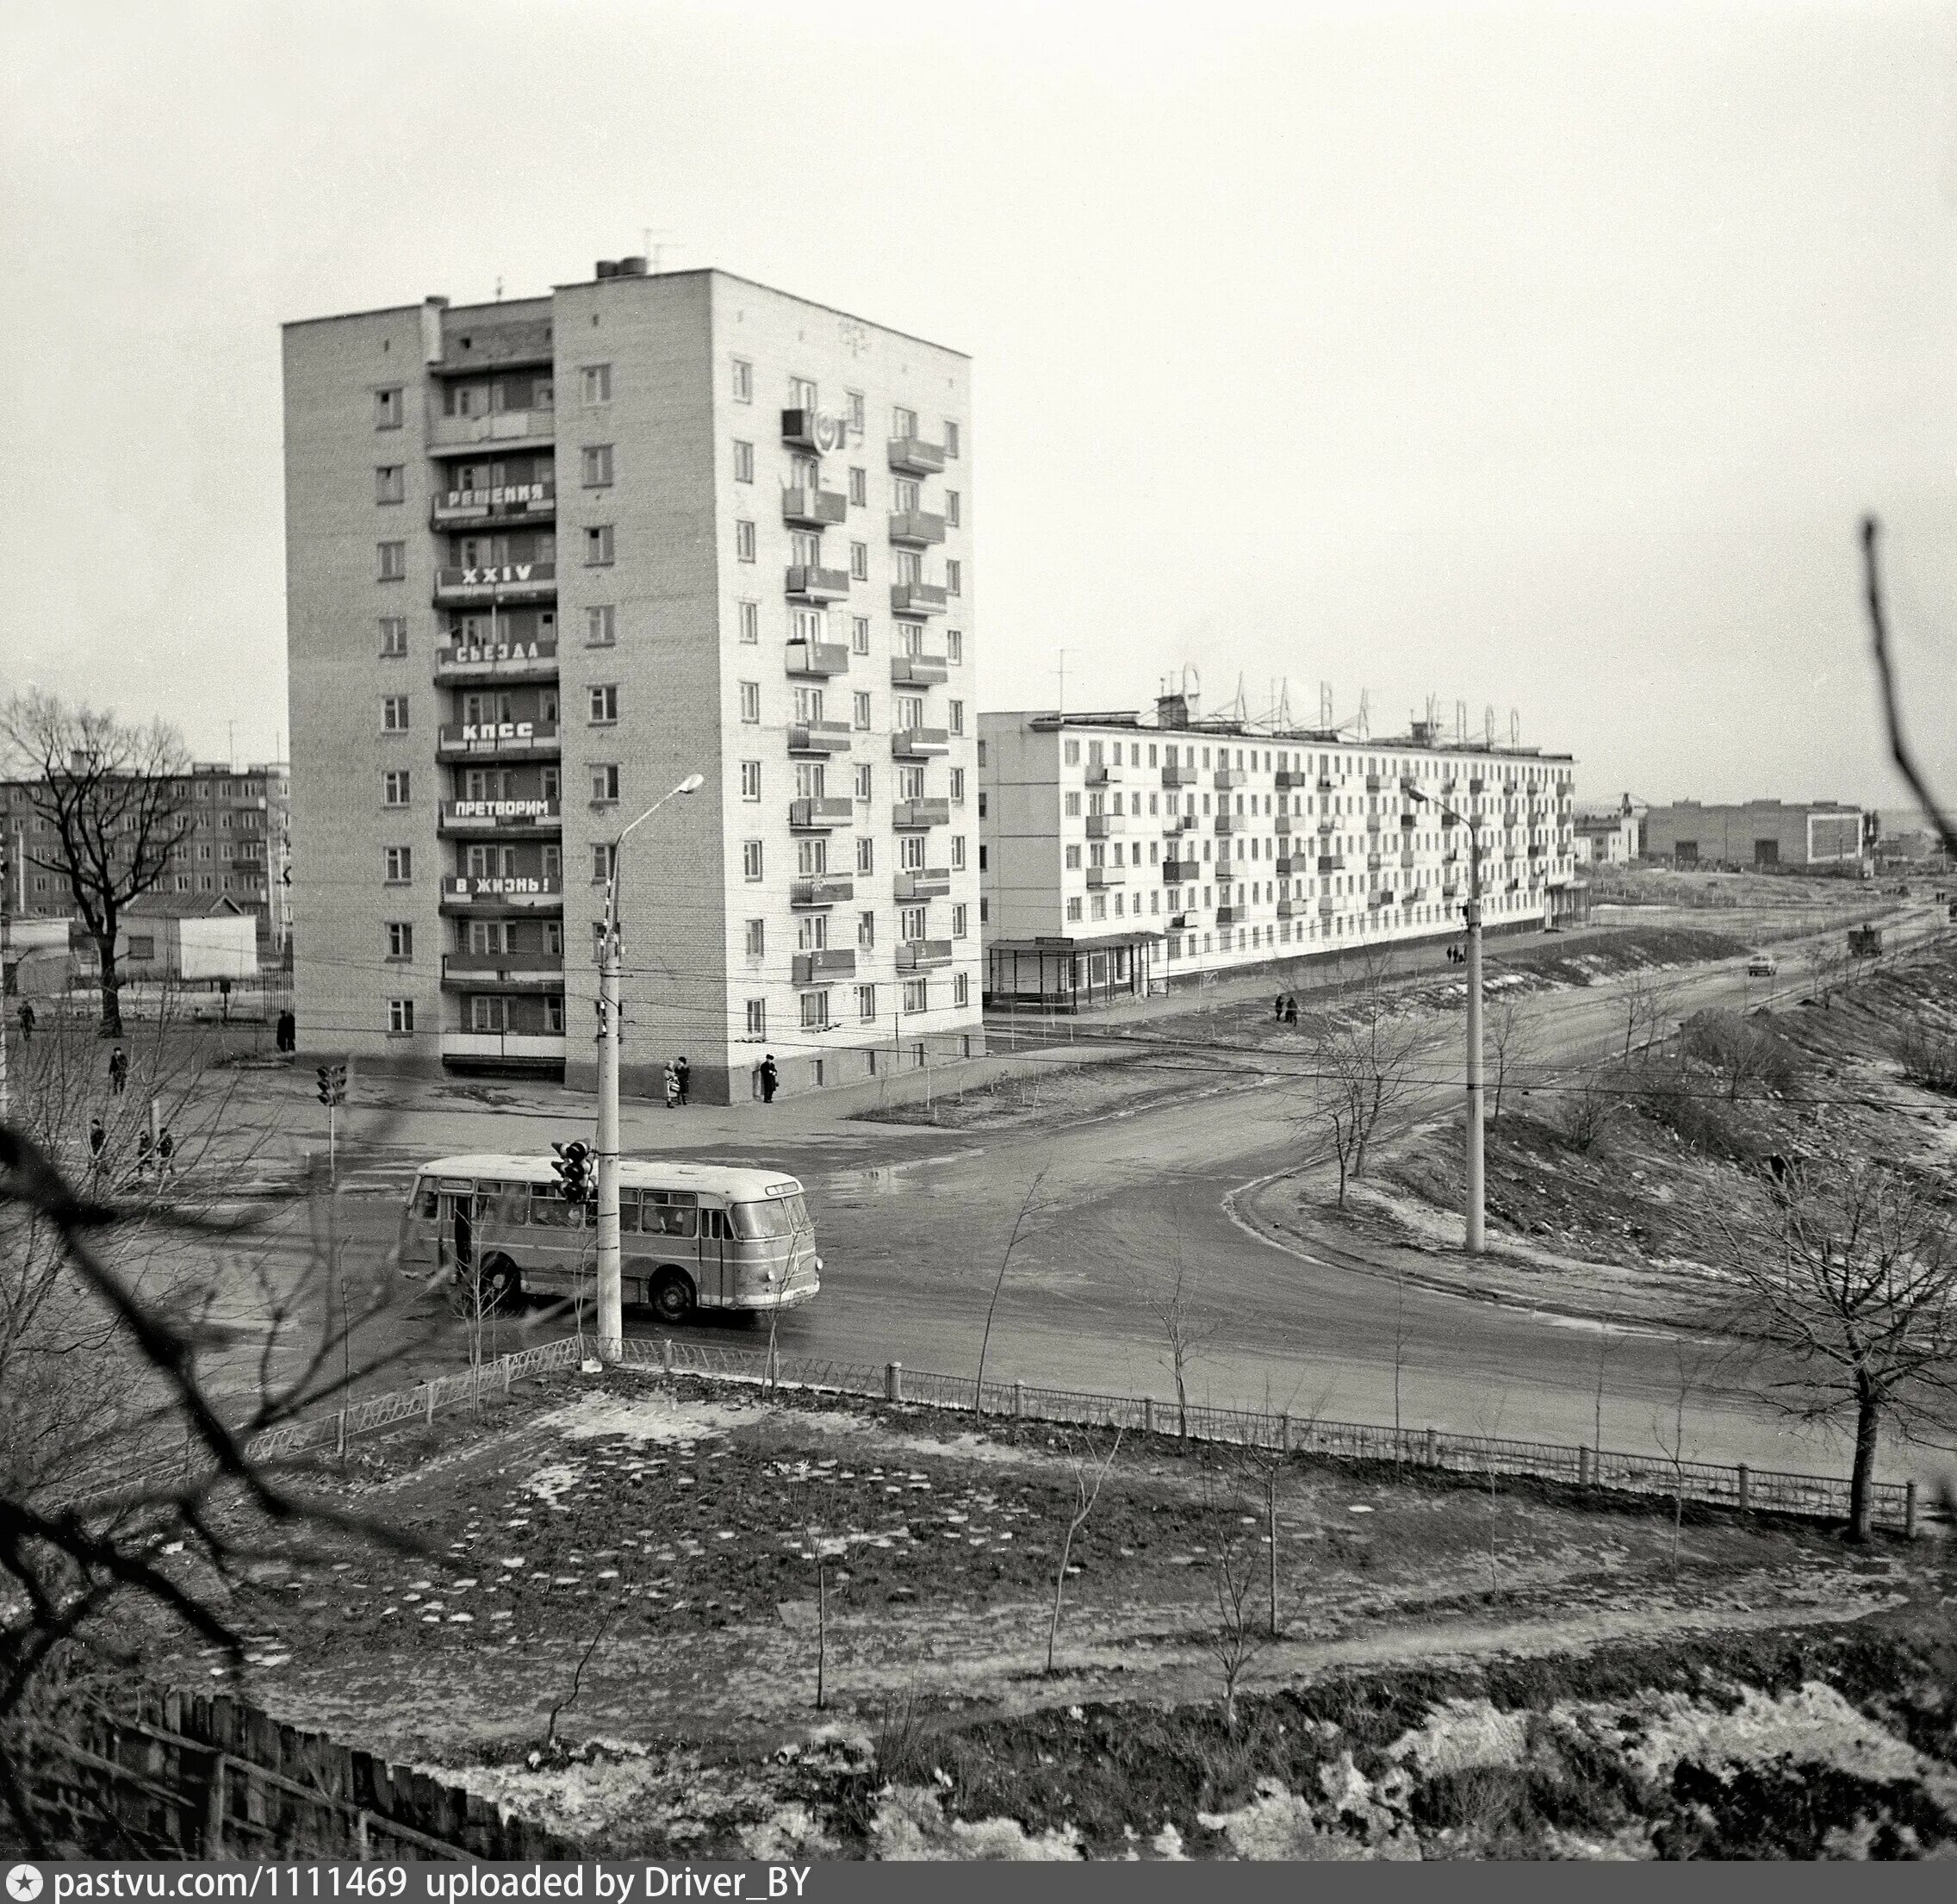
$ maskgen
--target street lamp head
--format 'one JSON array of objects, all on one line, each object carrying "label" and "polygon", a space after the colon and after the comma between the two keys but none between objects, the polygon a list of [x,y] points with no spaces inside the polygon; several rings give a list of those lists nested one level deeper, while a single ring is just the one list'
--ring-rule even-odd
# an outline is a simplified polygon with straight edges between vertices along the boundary
[{"label": "street lamp head", "polygon": [[704,783],[704,775],[696,772],[684,779],[674,790],[678,794],[689,795],[699,790]]}]

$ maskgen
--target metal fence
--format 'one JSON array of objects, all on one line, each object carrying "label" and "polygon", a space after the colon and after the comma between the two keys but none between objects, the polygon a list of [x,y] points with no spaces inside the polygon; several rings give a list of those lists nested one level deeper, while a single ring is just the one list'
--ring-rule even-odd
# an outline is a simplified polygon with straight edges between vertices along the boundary
[{"label": "metal fence", "polygon": [[[879,1364],[780,1354],[668,1337],[624,1340],[611,1359],[619,1366],[810,1393],[830,1393],[1053,1424],[1174,1436],[1214,1444],[1438,1471],[1472,1477],[1531,1479],[1643,1496],[1832,1520],[1847,1518],[1849,1490],[1846,1479],[1440,1430],[1331,1420],[1287,1411],[1253,1410],[1077,1391],[1019,1382],[986,1382],[981,1398],[975,1378]],[[267,1430],[246,1445],[248,1459],[270,1464],[338,1449],[352,1438],[418,1416],[432,1424],[439,1410],[508,1392],[514,1379],[576,1366],[596,1349],[593,1338],[571,1337],[526,1349],[408,1390],[373,1397],[338,1411]],[[1877,1482],[1872,1506],[1875,1522],[1914,1535],[1918,1520],[1916,1483]],[[170,1483],[187,1472],[180,1464],[148,1466],[90,1488],[90,1497],[127,1490],[135,1482]]]}]

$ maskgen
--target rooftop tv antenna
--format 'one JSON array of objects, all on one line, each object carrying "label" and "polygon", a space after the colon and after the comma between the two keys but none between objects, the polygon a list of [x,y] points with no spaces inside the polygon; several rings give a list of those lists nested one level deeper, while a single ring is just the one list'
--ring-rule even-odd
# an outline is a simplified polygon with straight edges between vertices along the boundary
[{"label": "rooftop tv antenna", "polygon": [[1455,706],[1455,726],[1457,744],[1466,745],[1468,729],[1468,706],[1464,700],[1457,700]]},{"label": "rooftop tv antenna", "polygon": [[495,301],[500,302],[502,298],[504,288],[504,279],[500,273],[494,281],[494,294]]},{"label": "rooftop tv antenna", "polygon": [[1509,738],[1511,746],[1519,746],[1520,743],[1520,725],[1519,712],[1518,708],[1511,707],[1509,720]]},{"label": "rooftop tv antenna", "polygon": [[1288,677],[1281,677],[1275,700],[1275,722],[1279,731],[1289,731],[1293,725],[1293,717],[1289,700]]},{"label": "rooftop tv antenna", "polygon": [[1235,695],[1230,707],[1227,718],[1240,723],[1248,722],[1248,711],[1245,677],[1240,671]]},{"label": "rooftop tv antenna", "polygon": [[1486,704],[1484,714],[1484,733],[1486,744],[1491,748],[1494,745],[1496,732],[1496,712],[1493,704]]},{"label": "rooftop tv antenna", "polygon": [[1331,731],[1334,728],[1333,713],[1333,693],[1332,684],[1327,681],[1321,681],[1319,687],[1319,726],[1320,731]]},{"label": "rooftop tv antenna", "polygon": [[674,238],[668,228],[642,227],[642,253],[646,258],[649,275],[658,275],[661,271],[663,250],[683,248],[680,242]]}]

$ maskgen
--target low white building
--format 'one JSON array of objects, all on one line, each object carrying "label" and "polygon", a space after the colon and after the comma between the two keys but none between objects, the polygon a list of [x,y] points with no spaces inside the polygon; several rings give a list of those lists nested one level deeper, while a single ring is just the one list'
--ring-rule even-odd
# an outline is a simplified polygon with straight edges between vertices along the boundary
[{"label": "low white building", "polygon": [[134,902],[121,917],[117,935],[117,963],[121,978],[131,982],[165,980],[193,984],[256,979],[258,974],[256,916],[229,896],[171,895],[149,895]]},{"label": "low white building", "polygon": [[1454,744],[1420,723],[1407,736],[1377,741],[1319,732],[1266,732],[1239,722],[1196,719],[1184,696],[1165,696],[1149,723],[1135,713],[998,712],[979,718],[981,921],[988,1001],[1078,1007],[1163,989],[1173,980],[1373,945],[1442,939],[1458,934],[1469,883],[1470,833],[1480,837],[1486,929],[1523,931],[1581,917],[1588,890],[1575,876],[1571,756]]}]

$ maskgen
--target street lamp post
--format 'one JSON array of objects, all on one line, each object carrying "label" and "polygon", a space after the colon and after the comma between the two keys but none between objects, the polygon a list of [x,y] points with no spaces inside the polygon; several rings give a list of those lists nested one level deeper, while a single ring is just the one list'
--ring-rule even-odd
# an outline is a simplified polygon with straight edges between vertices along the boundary
[{"label": "street lamp post", "polygon": [[1485,1245],[1485,1199],[1482,938],[1480,817],[1463,815],[1407,781],[1405,789],[1453,822],[1468,827],[1470,850],[1469,894],[1463,912],[1466,928],[1467,1002],[1465,1031],[1465,1248],[1469,1254],[1482,1254]]},{"label": "street lamp post", "polygon": [[674,795],[690,795],[704,783],[697,772],[686,778],[620,831],[612,842],[608,856],[605,926],[600,946],[598,1009],[600,1019],[596,1142],[597,1237],[596,1241],[600,1352],[616,1360],[622,1352],[623,1310],[618,1179],[621,951],[618,911],[618,886],[623,843],[627,837]]}]

